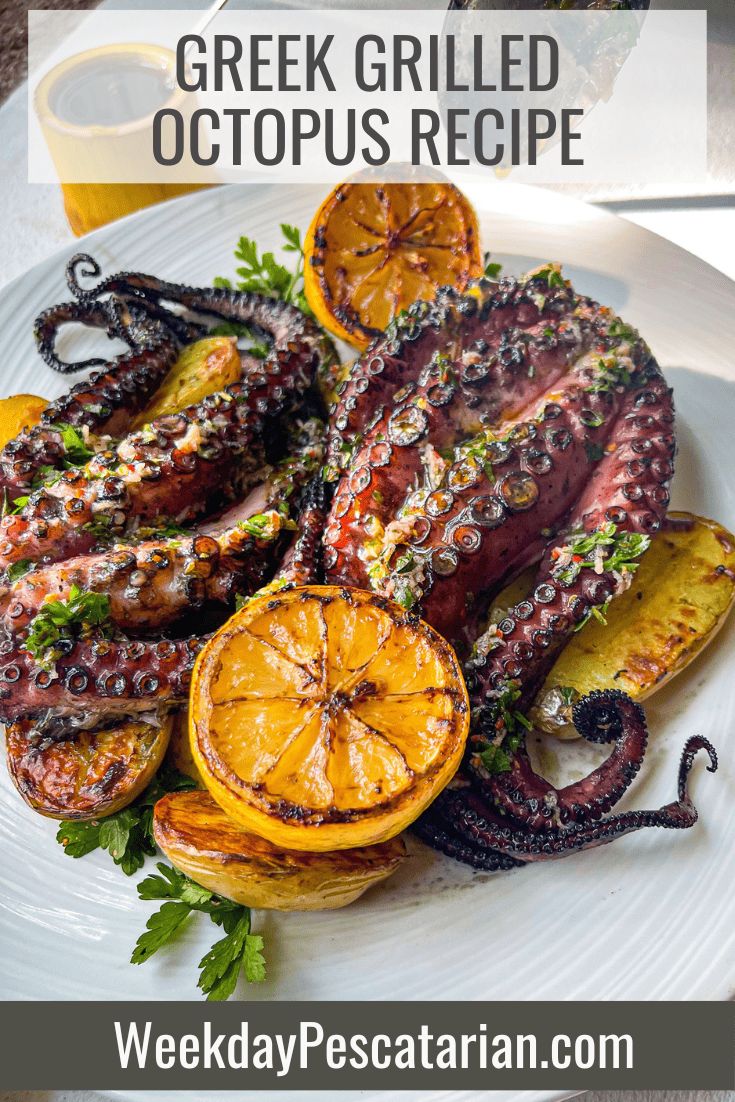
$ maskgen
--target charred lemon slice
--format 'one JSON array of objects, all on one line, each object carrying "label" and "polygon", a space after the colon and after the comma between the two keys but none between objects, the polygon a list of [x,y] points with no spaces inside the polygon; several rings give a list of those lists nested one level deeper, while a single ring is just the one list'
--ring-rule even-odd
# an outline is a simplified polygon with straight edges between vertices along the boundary
[{"label": "charred lemon slice", "polygon": [[232,819],[275,844],[299,850],[324,851],[368,845],[392,838],[414,820],[453,776],[460,762],[468,728],[468,699],[458,661],[450,646],[430,627],[398,606],[365,591],[328,586],[309,586],[255,599],[244,606],[203,649],[194,668],[190,701],[190,735],[194,760],[211,794]]},{"label": "charred lemon slice", "polygon": [[319,322],[333,334],[363,350],[392,320],[415,301],[433,299],[439,286],[450,285],[460,290],[483,272],[475,211],[459,190],[449,183],[393,184],[346,183],[335,188],[319,208],[306,235],[304,275],[306,297]]},{"label": "charred lemon slice", "polygon": [[406,857],[405,845],[399,837],[378,845],[328,853],[310,853],[282,849],[242,828],[227,815],[207,792],[191,791],[167,795],[156,804],[154,814],[154,833],[157,844],[176,867],[210,891],[253,908],[294,911],[329,910],[345,906],[353,902],[369,888],[391,875]]},{"label": "charred lemon slice", "polygon": [[0,447],[4,447],[8,442],[21,432],[23,428],[30,428],[39,422],[42,414],[48,404],[46,400],[37,396],[23,394],[0,399]]}]

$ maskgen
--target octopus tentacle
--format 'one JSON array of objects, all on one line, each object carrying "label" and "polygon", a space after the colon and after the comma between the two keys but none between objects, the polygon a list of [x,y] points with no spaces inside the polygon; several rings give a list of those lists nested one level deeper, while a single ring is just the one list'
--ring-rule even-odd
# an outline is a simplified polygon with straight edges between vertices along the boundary
[{"label": "octopus tentacle", "polygon": [[[49,565],[39,565],[0,592],[0,615],[7,631],[19,637],[48,600],[68,600],[73,585],[84,592],[100,593],[109,598],[109,621],[122,631],[145,631],[167,626],[206,604],[231,605],[236,595],[249,595],[264,582],[283,544],[283,535],[291,524],[283,504],[306,486],[323,453],[314,437],[315,427],[306,423],[293,436],[306,449],[289,455],[270,470],[267,478],[240,503],[192,533],[181,532],[113,546],[103,551],[74,557]],[[308,506],[300,516],[309,533],[311,555],[315,557],[322,526],[306,523],[311,515]],[[312,491],[314,505],[321,499]]]},{"label": "octopus tentacle", "polygon": [[253,538],[236,528],[218,538],[202,535],[147,540],[135,545],[117,545],[108,551],[71,558],[60,564],[37,568],[15,583],[5,596],[4,624],[15,635],[22,633],[49,600],[68,601],[73,585],[82,591],[103,594],[109,599],[109,621],[125,632],[145,631],[163,628],[208,603],[229,604],[235,593],[251,593],[263,580],[272,554],[273,540]]},{"label": "octopus tentacle", "polygon": [[[112,539],[129,531],[140,519],[154,521],[165,516],[188,522],[230,500],[252,480],[259,461],[253,450],[261,438],[265,419],[285,411],[313,380],[322,341],[312,323],[292,307],[277,310],[281,336],[284,311],[288,314],[287,337],[275,344],[266,359],[240,381],[177,414],[158,418],[143,430],[130,435],[118,445],[96,455],[83,470],[67,471],[56,484],[38,489],[18,515],[5,516],[0,523],[0,568],[22,559],[58,561],[71,555],[87,553],[98,541],[100,524]],[[259,301],[258,310],[269,300],[248,296]]]},{"label": "octopus tentacle", "polygon": [[0,645],[0,722],[7,724],[26,718],[37,718],[36,729],[45,730],[76,723],[88,725],[103,714],[107,717],[148,714],[169,710],[185,700],[196,655],[206,638],[150,641],[132,640],[121,642],[102,639],[62,641],[59,645],[63,652],[51,671],[39,665],[15,638],[7,637]]},{"label": "octopus tentacle", "polygon": [[23,431],[5,445],[0,454],[0,489],[4,490],[9,502],[27,492],[44,467],[62,470],[66,456],[66,450],[60,426],[67,425],[88,430],[94,434],[118,434],[123,431],[134,415],[141,410],[175,361],[178,346],[168,338],[160,342],[124,355],[105,370],[94,374],[87,380],[74,386],[69,392],[53,402],[44,411],[39,424]]},{"label": "octopus tentacle", "polygon": [[615,742],[614,748],[605,762],[584,778],[558,789],[534,771],[525,747],[521,747],[512,757],[509,771],[479,782],[477,789],[488,796],[499,810],[536,830],[548,830],[560,824],[596,820],[618,803],[640,770],[647,746],[647,729],[642,708],[617,689],[591,692],[576,704],[573,715],[575,725],[582,736],[594,742]]},{"label": "octopus tentacle", "polygon": [[297,532],[274,577],[274,581],[290,585],[305,585],[319,582],[321,575],[321,541],[329,503],[329,489],[320,475],[313,479],[306,491],[299,518]]},{"label": "octopus tentacle", "polygon": [[520,388],[517,398],[519,408],[523,403],[523,388],[548,357],[563,362],[563,346],[585,339],[580,330],[564,329],[563,317],[583,301],[560,279],[550,286],[547,277],[533,273],[521,280],[501,280],[500,284],[482,278],[461,295],[449,287],[441,289],[433,302],[417,302],[395,322],[384,338],[378,338],[352,368],[347,379],[337,389],[339,399],[331,413],[332,431],[326,460],[338,469],[346,465],[345,448],[363,435],[382,406],[391,403],[399,387],[418,380],[421,371],[437,354],[454,364],[462,363],[456,381],[466,411],[484,407],[485,424],[497,419],[498,409],[488,408],[488,392],[498,400],[502,391],[514,385]]},{"label": "octopus tentacle", "polygon": [[706,750],[710,758],[709,772],[717,771],[717,757],[713,747],[704,737],[696,736],[685,743],[678,773],[678,799],[655,810],[625,812],[589,823],[575,823],[540,832],[501,814],[476,792],[465,795],[465,791],[444,791],[428,814],[429,823],[447,821],[455,833],[480,849],[503,853],[525,862],[551,859],[607,843],[617,838],[646,827],[657,827],[669,829],[687,829],[697,821],[697,812],[689,796],[687,781],[696,753],[701,749]]},{"label": "octopus tentacle", "polygon": [[[245,325],[271,338],[275,346],[286,345],[292,340],[299,340],[306,331],[323,360],[333,358],[334,351],[328,339],[301,311],[289,303],[252,292],[210,287],[198,288],[163,280],[143,273],[121,272],[107,278],[93,288],[84,291],[79,285],[76,270],[72,269],[69,279],[72,290],[88,299],[111,293],[128,301],[146,303],[145,309],[167,302],[178,305],[195,314],[202,314]],[[91,257],[80,255],[74,259],[77,267],[83,264],[91,265],[86,275],[100,269]],[[158,316],[177,318],[174,314],[161,307]]]},{"label": "octopus tentacle", "polygon": [[513,857],[508,854],[478,846],[454,833],[448,825],[440,825],[428,814],[420,818],[412,827],[414,833],[431,847],[460,862],[468,865],[479,871],[504,871],[523,866],[524,862]]}]

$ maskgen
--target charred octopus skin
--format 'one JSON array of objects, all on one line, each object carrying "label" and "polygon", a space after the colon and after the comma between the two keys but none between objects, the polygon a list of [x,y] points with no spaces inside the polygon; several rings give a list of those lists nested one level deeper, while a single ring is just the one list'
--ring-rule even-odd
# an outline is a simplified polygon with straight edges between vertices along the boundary
[{"label": "charred octopus skin", "polygon": [[[696,818],[684,784],[696,748],[707,748],[715,769],[715,753],[704,739],[687,743],[678,802],[656,812],[639,812],[605,819],[638,774],[648,736],[642,711],[621,693],[594,694],[577,706],[574,719],[585,738],[615,743],[608,760],[582,781],[557,791],[533,770],[525,748],[524,714],[569,635],[630,584],[636,562],[666,514],[675,450],[672,394],[643,339],[610,310],[575,292],[553,264],[518,280],[480,281],[461,296],[445,288],[433,303],[418,303],[354,365],[333,410],[328,455],[336,487],[323,543],[326,581],[370,587],[419,613],[465,654],[473,720],[464,769],[417,824],[418,833],[437,848],[478,868],[501,868],[597,845],[643,826],[689,826]],[[532,592],[478,637],[479,625],[498,588],[534,561],[540,564]]]},{"label": "charred octopus skin", "polygon": [[329,353],[327,342],[316,326],[293,306],[254,294],[208,289],[190,289],[127,273],[104,282],[103,292],[108,293],[110,283],[122,294],[129,293],[132,307],[148,301],[135,289],[140,285],[157,289],[149,291],[157,315],[163,314],[156,305],[160,296],[202,313],[252,325],[271,336],[273,344],[264,360],[244,357],[242,380],[177,414],[155,419],[151,424],[100,450],[84,468],[67,471],[34,491],[18,513],[0,520],[0,571],[20,561],[57,561],[88,552],[95,544],[95,530],[103,524],[113,538],[125,536],[141,523],[157,523],[162,517],[188,523],[232,501],[252,484],[262,463],[259,447],[265,420],[287,412],[310,385],[320,359]]},{"label": "charred octopus skin", "polygon": [[[25,494],[0,520],[0,722],[32,718],[37,729],[54,734],[130,716],[153,715],[179,705],[185,699],[193,663],[205,637],[186,637],[186,624],[197,609],[221,609],[221,616],[274,575],[300,517],[310,522],[295,536],[293,560],[301,573],[311,568],[317,551],[314,520],[315,491],[306,492],[323,460],[322,423],[297,410],[321,362],[334,354],[322,332],[295,307],[254,294],[178,287],[141,274],[124,273],[40,316],[35,328],[43,357],[57,370],[100,369],[48,408],[41,424],[8,443],[0,458],[7,500]],[[242,353],[242,379],[178,414],[162,417],[126,435],[127,426],[159,384],[182,344],[204,333],[212,316],[250,324],[270,345],[263,359]],[[61,363],[54,348],[60,327],[78,321],[126,341],[130,350],[112,362]],[[62,618],[75,606],[80,611],[73,630],[61,631],[39,654],[37,625],[57,607]],[[92,456],[79,466],[69,461],[63,429],[77,428]],[[272,437],[285,438],[286,458],[265,463],[264,448]],[[78,257],[70,264],[69,279],[74,286],[77,272],[100,273],[92,258]],[[85,621],[86,597],[95,615]]]},{"label": "charred octopus skin", "polygon": [[[610,310],[575,292],[553,264],[517,280],[479,281],[461,295],[444,288],[433,302],[417,303],[351,367],[323,437],[299,420],[285,460],[264,470],[264,436],[298,404],[332,351],[317,327],[293,307],[261,296],[171,283],[140,273],[121,273],[83,287],[101,274],[91,257],[75,257],[66,274],[75,300],[43,314],[36,325],[40,351],[56,370],[95,367],[95,374],[49,408],[41,424],[7,445],[0,459],[7,495],[23,490],[19,506],[0,520],[0,722],[27,721],[49,738],[132,716],[153,717],[185,701],[195,657],[207,637],[186,632],[192,610],[226,610],[266,582],[278,587],[322,581],[371,589],[432,623],[462,654],[473,713],[462,770],[415,826],[421,838],[477,869],[505,869],[599,845],[646,826],[686,828],[697,820],[686,783],[696,752],[705,749],[715,770],[716,754],[704,737],[689,739],[682,759],[677,800],[655,811],[613,813],[643,762],[648,734],[642,710],[620,692],[594,693],[575,704],[573,719],[582,737],[610,747],[608,759],[582,780],[558,789],[535,771],[525,744],[527,709],[569,635],[630,584],[637,561],[666,514],[675,450],[672,394],[643,339]],[[181,345],[206,331],[211,318],[244,324],[271,344],[264,361],[243,352],[241,380],[196,405],[126,435],[129,418],[144,406]],[[125,340],[129,351],[112,363],[62,364],[54,348],[58,329],[78,320]],[[39,655],[40,623],[52,603],[85,606],[81,596],[104,605],[104,623],[83,621],[81,631],[63,632]],[[534,562],[538,573],[529,594],[487,627],[487,608],[503,584]],[[68,464],[61,425],[82,430],[93,455],[79,467]]]},{"label": "charred octopus skin", "polygon": [[[27,494],[43,469],[55,469],[63,464],[65,453],[63,427],[68,426],[86,433],[121,435],[158,386],[175,360],[181,334],[117,300],[100,303],[66,303],[42,314],[35,325],[39,352],[49,365],[63,373],[101,367],[87,379],[47,406],[38,425],[24,430],[0,451],[0,491],[8,502]],[[95,358],[73,363],[61,362],[54,350],[59,328],[73,322],[104,331],[107,336],[122,339],[128,346],[128,351],[110,362]]]}]

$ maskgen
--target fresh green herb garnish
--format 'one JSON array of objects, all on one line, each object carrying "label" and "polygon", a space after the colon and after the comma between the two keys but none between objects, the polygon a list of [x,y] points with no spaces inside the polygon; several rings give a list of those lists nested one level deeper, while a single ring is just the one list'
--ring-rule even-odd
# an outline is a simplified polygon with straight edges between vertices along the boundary
[{"label": "fresh green herb garnish", "polygon": [[491,254],[487,251],[484,255],[484,273],[485,277],[492,280],[496,280],[502,271],[503,265],[500,263],[491,261]]},{"label": "fresh green herb garnish", "polygon": [[509,756],[501,746],[495,745],[491,745],[479,754],[479,758],[487,772],[492,775],[509,771],[511,767],[511,761]]},{"label": "fresh green herb garnish", "polygon": [[224,1001],[232,995],[242,971],[248,982],[264,982],[266,971],[262,936],[251,933],[251,913],[249,908],[212,893],[173,868],[162,863],[157,863],[158,874],[147,876],[138,886],[138,895],[145,900],[166,900],[148,920],[145,932],[139,937],[131,958],[131,963],[142,964],[162,947],[174,939],[182,925],[193,912],[207,914],[213,922],[225,931],[225,936],[214,944],[199,963],[200,973],[198,985],[210,1001]]},{"label": "fresh green herb garnish", "polygon": [[73,466],[83,466],[96,454],[89,448],[80,432],[70,424],[59,423],[49,426],[53,430],[60,433],[65,451],[65,461]]},{"label": "fresh green herb garnish", "polygon": [[608,332],[608,336],[619,338],[634,343],[640,339],[640,335],[634,327],[626,323],[619,318],[615,318],[609,325]]},{"label": "fresh green herb garnish", "polygon": [[616,359],[609,358],[606,360],[600,359],[597,366],[601,376],[596,382],[585,388],[588,393],[603,393],[619,387],[627,388],[631,385],[633,376],[628,368],[622,363]]},{"label": "fresh green herb garnish", "polygon": [[395,564],[395,569],[398,574],[405,573],[410,571],[414,564],[414,554],[412,550],[408,550],[399,557]]},{"label": "fresh green herb garnish", "polygon": [[574,704],[578,692],[572,686],[559,686],[557,690],[561,698],[563,704],[568,707]]},{"label": "fresh green herb garnish", "polygon": [[110,601],[106,594],[84,591],[73,583],[67,599],[46,602],[32,620],[23,646],[41,665],[50,664],[58,657],[55,648],[61,639],[77,638],[94,627],[104,626],[108,622]]},{"label": "fresh green herb garnish", "polygon": [[508,771],[511,767],[511,756],[519,747],[526,731],[530,730],[532,725],[523,713],[517,710],[514,706],[521,697],[520,683],[514,679],[505,682],[481,708],[481,727],[486,733],[479,741],[486,744],[477,752],[477,758],[488,773],[495,774]]},{"label": "fresh green herb garnish", "polygon": [[6,572],[6,576],[9,583],[13,583],[22,577],[34,567],[35,563],[27,559],[21,559],[10,565]]},{"label": "fresh green herb garnish", "polygon": [[145,857],[155,855],[156,849],[153,833],[153,809],[156,802],[168,792],[185,791],[196,788],[196,783],[189,777],[169,767],[163,766],[139,798],[129,806],[112,815],[100,820],[72,821],[61,821],[56,837],[67,855],[74,858],[79,858],[99,848],[106,850],[126,875],[130,876],[143,866]]},{"label": "fresh green herb garnish", "polygon": [[238,523],[238,528],[248,535],[255,539],[264,540],[273,540],[282,530],[292,530],[296,529],[296,523],[288,517],[288,510],[284,503],[284,507],[261,514],[257,514]]},{"label": "fresh green herb garnish", "polygon": [[531,277],[535,279],[541,279],[545,281],[550,288],[557,287],[564,287],[564,280],[558,268],[552,265],[548,265],[537,270],[531,273]]},{"label": "fresh green herb garnish", "polygon": [[[272,251],[259,254],[256,242],[245,236],[240,237],[235,252],[235,257],[241,264],[235,271],[239,278],[234,285],[238,290],[253,291],[294,304],[304,313],[312,315],[303,291],[303,275],[304,257],[300,231],[289,223],[283,223],[280,228],[284,238],[283,251],[299,254],[294,271],[277,262]],[[232,289],[233,284],[230,280],[219,277],[214,280],[215,286]]]},{"label": "fresh green herb garnish", "polygon": [[618,532],[616,525],[611,521],[591,533],[578,533],[571,536],[567,545],[559,550],[558,559],[564,558],[564,565],[553,565],[551,572],[553,577],[563,585],[568,585],[575,581],[582,569],[594,569],[600,564],[605,572],[634,572],[638,567],[637,559],[646,551],[650,544],[650,537],[643,534],[628,532]]},{"label": "fresh green herb garnish", "polygon": [[404,610],[409,611],[415,606],[419,598],[419,596],[411,584],[408,579],[399,577],[395,581],[395,586],[393,594],[393,598]]}]

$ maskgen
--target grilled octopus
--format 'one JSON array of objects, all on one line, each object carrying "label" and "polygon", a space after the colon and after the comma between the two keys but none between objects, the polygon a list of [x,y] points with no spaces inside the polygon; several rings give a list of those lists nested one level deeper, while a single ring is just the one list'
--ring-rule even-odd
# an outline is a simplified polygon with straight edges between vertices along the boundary
[{"label": "grilled octopus", "polygon": [[[331,348],[319,329],[295,307],[254,294],[167,286],[167,302],[187,307],[187,318],[139,294],[124,275],[118,278],[121,295],[100,287],[42,315],[35,326],[40,349],[48,363],[65,373],[77,366],[102,368],[49,408],[42,423],[9,443],[0,457],[0,468],[6,475],[6,500],[26,491],[0,521],[0,719],[7,723],[32,717],[38,729],[56,734],[125,716],[154,715],[184,700],[193,662],[204,640],[198,636],[160,639],[161,631],[180,629],[196,610],[220,606],[225,611],[272,576],[296,515],[321,462],[319,422],[296,415],[288,436],[291,453],[274,465],[265,461],[274,437],[282,435],[284,418],[297,412],[320,364],[331,357]],[[157,418],[142,429],[125,433],[131,417],[143,407],[183,344],[207,329],[190,315],[243,323],[271,342],[264,360],[243,352],[241,380],[176,415]],[[37,614],[51,602],[67,602],[74,593],[101,594],[106,606],[105,630],[55,641],[51,663],[37,661],[27,644]],[[126,340],[130,350],[112,363],[63,364],[54,353],[57,330],[75,320]],[[62,430],[69,425],[82,428],[92,456],[79,467],[69,460]],[[289,573],[313,551],[301,522],[294,538]],[[70,265],[71,284],[79,265],[98,271],[92,259],[81,256]],[[160,282],[141,276],[151,286]]]},{"label": "grilled octopus", "polygon": [[[644,826],[687,827],[697,820],[686,782],[696,752],[705,749],[713,772],[717,756],[705,738],[690,738],[683,752],[677,800],[659,810],[609,815],[640,769],[648,738],[642,709],[618,692],[593,693],[576,703],[572,718],[582,737],[613,746],[607,760],[587,778],[559,790],[534,771],[525,744],[525,713],[569,634],[629,585],[637,560],[665,516],[676,445],[671,392],[644,340],[610,310],[577,293],[552,264],[517,280],[479,281],[462,294],[443,288],[433,302],[418,302],[353,364],[329,413],[324,476],[314,477],[318,446],[261,476],[267,427],[297,403],[331,353],[318,329],[293,308],[255,295],[169,283],[138,273],[121,273],[87,288],[79,280],[100,276],[96,262],[81,256],[70,264],[67,279],[76,301],[44,314],[37,324],[39,347],[50,365],[66,371],[53,350],[57,328],[78,319],[127,340],[129,351],[60,401],[66,421],[85,426],[96,454],[81,468],[66,469],[56,413],[4,450],[0,466],[12,490],[31,487],[27,502],[0,521],[0,719],[32,718],[41,730],[97,725],[103,718],[157,713],[183,701],[201,636],[159,638],[184,623],[191,608],[222,607],[274,577],[283,585],[319,581],[370,588],[430,621],[463,655],[473,715],[463,770],[416,825],[417,834],[447,854],[481,869],[505,868],[594,846]],[[124,436],[126,415],[140,409],[181,343],[199,334],[209,317],[242,323],[272,340],[265,362],[243,354],[243,380],[186,411]],[[110,613],[107,634],[62,640],[52,671],[35,662],[24,642],[47,598],[67,599],[73,589],[105,595]],[[487,608],[503,584],[535,562],[538,576],[528,596],[487,627]],[[286,552],[277,505],[287,484],[295,494],[298,527]],[[271,510],[272,531],[249,530],[242,520]],[[57,473],[37,486],[38,472],[49,464]],[[160,530],[173,522],[190,530],[168,536]]]},{"label": "grilled octopus", "polygon": [[[714,772],[717,756],[705,738],[689,739],[681,763],[678,801],[659,810],[604,817],[623,796],[640,767],[648,738],[643,711],[620,692],[593,693],[575,706],[573,718],[579,733],[589,740],[615,744],[607,761],[584,780],[559,790],[534,772],[525,745],[524,715],[569,635],[630,584],[636,559],[665,518],[675,451],[672,394],[645,342],[610,310],[576,293],[551,264],[520,280],[481,281],[462,296],[447,288],[431,303],[418,303],[354,366],[332,413],[329,458],[336,486],[324,538],[323,557],[328,582],[370,587],[420,614],[463,652],[473,719],[464,768],[415,827],[420,836],[443,851],[478,868],[491,869],[557,856],[605,842],[643,826],[686,827],[697,819],[685,789],[695,751],[706,749]],[[534,562],[540,563],[532,592],[483,633],[478,632],[489,601],[503,584]]]}]

